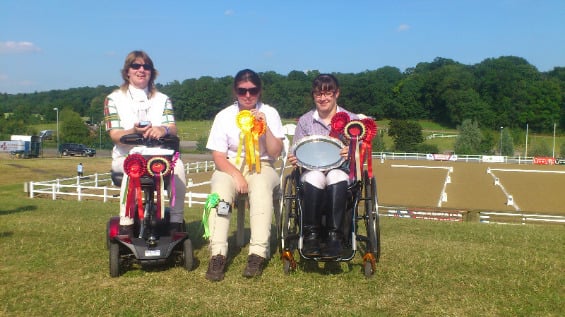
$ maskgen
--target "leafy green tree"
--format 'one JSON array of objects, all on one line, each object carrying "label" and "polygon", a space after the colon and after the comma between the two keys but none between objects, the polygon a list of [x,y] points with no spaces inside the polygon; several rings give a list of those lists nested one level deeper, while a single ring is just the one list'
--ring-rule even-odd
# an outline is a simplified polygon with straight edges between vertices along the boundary
[{"label": "leafy green tree", "polygon": [[399,120],[391,120],[388,132],[389,136],[393,137],[394,143],[394,147],[396,151],[407,152],[413,152],[417,151],[417,146],[424,141],[421,125],[417,122],[413,121]]},{"label": "leafy green tree", "polygon": [[81,117],[78,113],[68,108],[64,108],[60,114],[60,126],[61,124],[60,137],[61,143],[77,143],[92,144],[94,139],[91,135],[90,130]]},{"label": "leafy green tree", "polygon": [[482,130],[482,140],[480,144],[479,151],[480,154],[488,155],[492,155],[496,153],[495,148],[496,140],[495,135],[493,131],[489,129],[485,129],[487,130]]},{"label": "leafy green tree", "polygon": [[462,123],[458,128],[458,135],[455,143],[454,148],[455,153],[465,155],[469,155],[476,154],[480,153],[481,149],[482,135],[480,129],[476,120],[466,119]]},{"label": "leafy green tree", "polygon": [[502,145],[501,151],[501,155],[506,156],[514,156],[514,148],[513,139],[510,130],[511,129],[505,128],[502,130],[501,143],[501,147]]},{"label": "leafy green tree", "polygon": [[386,145],[384,139],[384,131],[379,129],[375,138],[373,139],[372,144],[373,151],[380,152],[385,152],[386,150]]}]

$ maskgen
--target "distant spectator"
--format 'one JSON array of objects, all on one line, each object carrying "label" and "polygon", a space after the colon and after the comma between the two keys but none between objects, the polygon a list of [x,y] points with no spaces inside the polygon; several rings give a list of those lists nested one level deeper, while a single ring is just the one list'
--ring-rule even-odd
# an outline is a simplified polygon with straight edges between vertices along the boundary
[{"label": "distant spectator", "polygon": [[81,163],[80,162],[77,166],[77,176],[79,177],[83,177],[83,164]]}]

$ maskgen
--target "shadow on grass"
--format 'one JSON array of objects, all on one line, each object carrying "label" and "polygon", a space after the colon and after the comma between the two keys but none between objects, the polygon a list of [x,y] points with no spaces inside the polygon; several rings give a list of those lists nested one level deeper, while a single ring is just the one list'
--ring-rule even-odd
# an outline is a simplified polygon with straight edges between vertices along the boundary
[{"label": "shadow on grass", "polygon": [[37,206],[32,205],[28,205],[26,206],[22,206],[14,209],[8,210],[0,210],[0,216],[3,215],[7,215],[16,213],[21,212],[36,210],[37,210]]}]

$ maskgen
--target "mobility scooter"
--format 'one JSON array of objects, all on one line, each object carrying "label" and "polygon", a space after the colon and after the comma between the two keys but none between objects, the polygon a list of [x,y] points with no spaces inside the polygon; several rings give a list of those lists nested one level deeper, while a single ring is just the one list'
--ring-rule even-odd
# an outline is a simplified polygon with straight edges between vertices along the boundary
[{"label": "mobility scooter", "polygon": [[121,143],[135,145],[124,162],[124,170],[129,178],[124,178],[124,174],[112,171],[112,181],[117,186],[121,186],[122,179],[128,182],[127,191],[122,197],[127,201],[126,206],[127,212],[134,218],[133,232],[129,234],[121,234],[119,228],[120,217],[116,216],[110,219],[107,226],[107,244],[109,251],[109,268],[111,277],[118,277],[134,264],[138,264],[143,268],[157,265],[174,264],[183,266],[187,270],[191,270],[193,266],[193,252],[192,243],[188,236],[184,223],[181,230],[170,231],[169,210],[165,206],[165,191],[168,187],[171,179],[175,162],[178,157],[179,143],[178,137],[168,135],[160,139],[146,139],[136,133],[121,137]]}]

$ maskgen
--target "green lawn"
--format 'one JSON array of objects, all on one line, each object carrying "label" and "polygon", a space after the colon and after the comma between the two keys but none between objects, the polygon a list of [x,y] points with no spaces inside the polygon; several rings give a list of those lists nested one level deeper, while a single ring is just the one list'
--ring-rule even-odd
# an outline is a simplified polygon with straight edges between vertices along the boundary
[{"label": "green lawn", "polygon": [[[179,267],[145,270],[135,267],[118,278],[110,278],[105,236],[106,221],[119,212],[117,202],[81,201],[41,198],[28,199],[23,191],[22,180],[45,180],[74,175],[74,169],[66,170],[65,159],[53,160],[1,160],[4,175],[0,187],[2,202],[0,209],[0,290],[1,316],[337,316],[563,316],[565,291],[565,232],[562,225],[488,225],[475,222],[451,223],[381,217],[382,256],[374,278],[364,279],[360,255],[349,263],[329,264],[301,262],[297,272],[285,276],[278,253],[274,254],[261,277],[249,280],[241,276],[246,261],[247,249],[237,250],[232,236],[226,280],[213,284],[204,278],[209,256],[206,242],[201,237],[201,207],[185,209],[185,217],[195,250],[196,267],[190,272]],[[104,165],[107,161],[96,158],[90,163]]]}]

